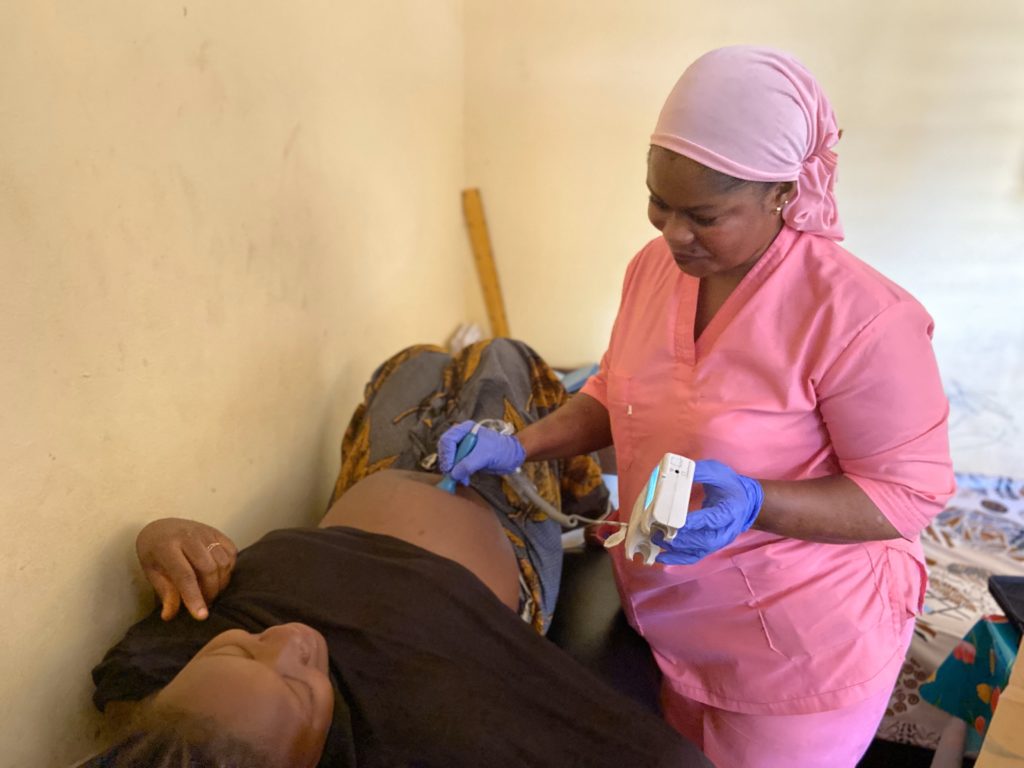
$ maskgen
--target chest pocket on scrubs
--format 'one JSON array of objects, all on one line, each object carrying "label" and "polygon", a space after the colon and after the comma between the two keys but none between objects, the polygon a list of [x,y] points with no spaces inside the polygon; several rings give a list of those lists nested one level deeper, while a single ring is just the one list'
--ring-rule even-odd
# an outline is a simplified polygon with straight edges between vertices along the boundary
[{"label": "chest pocket on scrubs", "polygon": [[616,459],[617,471],[621,474],[632,465],[635,455],[636,430],[632,399],[632,378],[609,371],[607,393],[609,414]]},{"label": "chest pocket on scrubs", "polygon": [[733,556],[733,561],[743,575],[752,599],[750,606],[757,611],[769,646],[775,651],[790,659],[809,656],[853,641],[870,632],[878,632],[888,637],[894,632],[884,554],[877,563],[864,545],[810,545],[799,547],[783,559],[761,549]]}]

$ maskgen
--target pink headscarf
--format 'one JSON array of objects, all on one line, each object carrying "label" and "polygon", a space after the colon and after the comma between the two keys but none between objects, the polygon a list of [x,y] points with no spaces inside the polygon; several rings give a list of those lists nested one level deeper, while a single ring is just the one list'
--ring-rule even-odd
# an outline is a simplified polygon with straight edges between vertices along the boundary
[{"label": "pink headscarf", "polygon": [[766,48],[739,46],[717,49],[701,56],[687,68],[670,94],[660,114],[651,143],[687,157],[717,171],[749,181],[796,181],[796,192],[782,212],[785,222],[795,229],[840,240],[844,237],[833,192],[838,157],[830,149],[839,139],[834,113],[820,86],[808,70],[787,53]]}]

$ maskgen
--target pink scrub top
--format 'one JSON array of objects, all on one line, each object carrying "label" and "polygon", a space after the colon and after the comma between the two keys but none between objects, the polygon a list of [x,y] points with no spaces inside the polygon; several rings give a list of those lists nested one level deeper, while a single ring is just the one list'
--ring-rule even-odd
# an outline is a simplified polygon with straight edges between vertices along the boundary
[{"label": "pink scrub top", "polygon": [[765,480],[800,480],[842,474],[858,484],[899,532],[901,539],[840,545],[810,542],[752,530],[693,566],[641,566],[625,560],[620,546],[611,553],[628,620],[650,642],[669,689],[690,699],[733,711],[761,714],[795,714],[829,710],[860,702],[890,685],[903,661],[907,624],[921,607],[926,579],[919,535],[954,490],[947,431],[948,408],[931,345],[932,319],[912,296],[828,239],[785,228],[739,284],[695,343],[694,326],[699,280],[680,271],[662,237],[651,241],[628,266],[619,311],[600,370],[582,389],[609,410],[618,467],[622,519],[626,519],[652,468],[666,451],[722,461],[744,475]]}]

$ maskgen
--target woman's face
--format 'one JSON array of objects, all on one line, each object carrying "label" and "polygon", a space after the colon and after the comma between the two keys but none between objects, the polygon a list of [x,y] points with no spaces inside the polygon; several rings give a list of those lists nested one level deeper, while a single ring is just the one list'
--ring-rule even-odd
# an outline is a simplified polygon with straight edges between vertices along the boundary
[{"label": "woman's face", "polygon": [[777,209],[792,191],[793,182],[783,182],[767,188],[761,184],[747,184],[729,191],[720,191],[721,176],[693,160],[660,147],[652,146],[649,156],[647,180],[650,196],[648,213],[650,221],[662,233],[681,271],[698,278],[718,275],[740,279],[752,267],[772,242],[781,228],[782,220]]},{"label": "woman's face", "polygon": [[333,714],[334,696],[328,673],[327,643],[319,632],[304,624],[292,623],[272,627],[259,634],[230,630],[217,636],[201,649],[155,699],[154,708],[167,707],[209,718],[227,732],[267,754],[279,765],[297,768],[313,768],[321,756]]}]

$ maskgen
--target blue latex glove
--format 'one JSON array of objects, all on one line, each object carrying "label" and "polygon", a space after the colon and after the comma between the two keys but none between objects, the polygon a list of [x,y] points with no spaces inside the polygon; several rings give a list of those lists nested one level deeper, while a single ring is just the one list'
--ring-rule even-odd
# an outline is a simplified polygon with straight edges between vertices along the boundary
[{"label": "blue latex glove", "polygon": [[525,459],[525,451],[517,438],[510,435],[502,435],[496,431],[485,427],[479,429],[476,433],[477,443],[465,458],[455,464],[454,460],[459,442],[474,428],[476,422],[464,421],[448,429],[441,437],[438,443],[439,469],[461,484],[468,485],[470,477],[475,473],[481,471],[492,474],[507,474],[513,472],[521,466]]},{"label": "blue latex glove", "polygon": [[703,484],[705,496],[702,508],[689,513],[686,522],[672,541],[666,542],[660,530],[651,535],[651,542],[664,550],[656,558],[656,562],[675,565],[696,563],[707,555],[728,545],[741,533],[750,528],[760,511],[763,503],[763,489],[758,481],[739,474],[726,465],[714,460],[697,461],[694,471],[694,481]]}]

